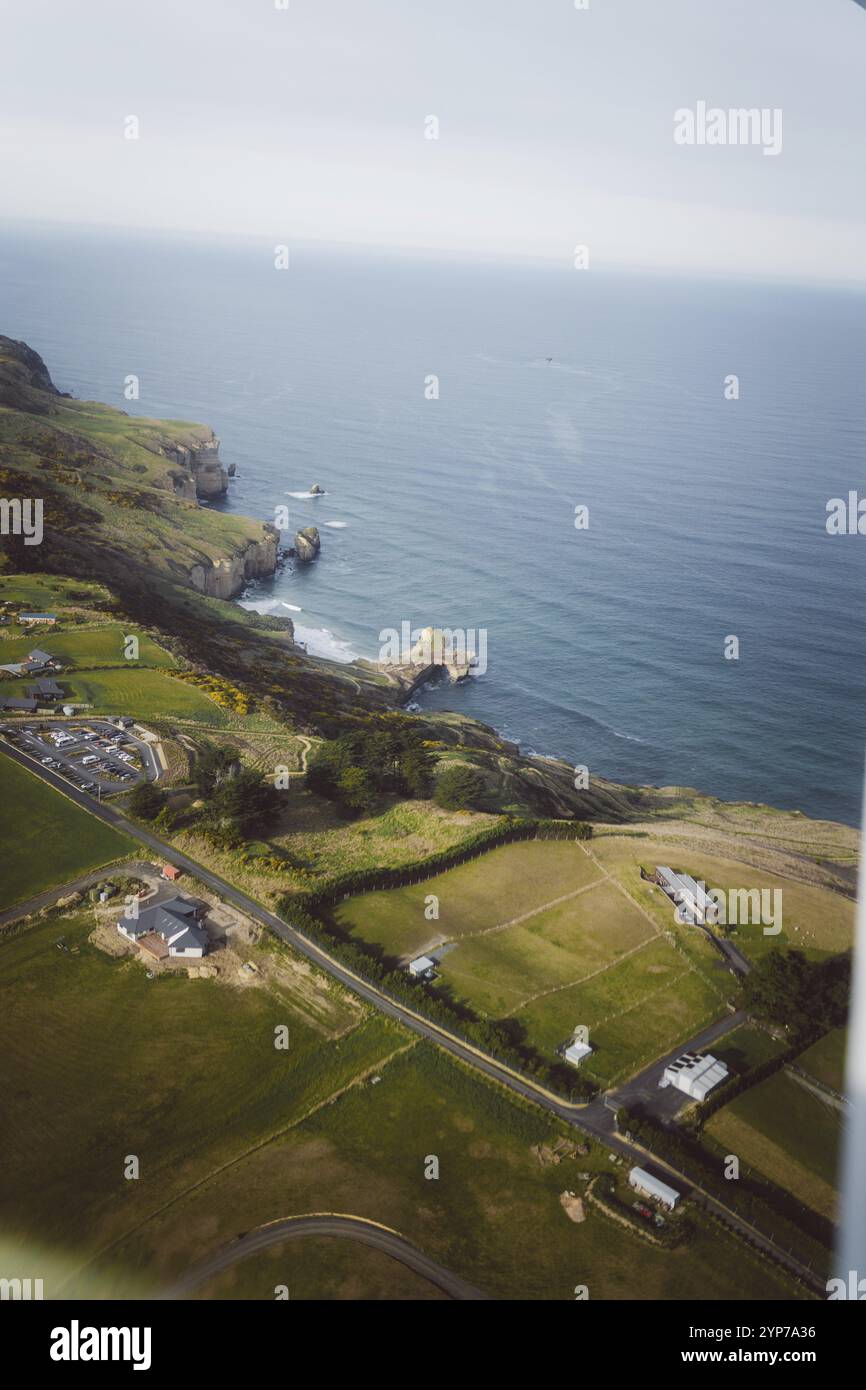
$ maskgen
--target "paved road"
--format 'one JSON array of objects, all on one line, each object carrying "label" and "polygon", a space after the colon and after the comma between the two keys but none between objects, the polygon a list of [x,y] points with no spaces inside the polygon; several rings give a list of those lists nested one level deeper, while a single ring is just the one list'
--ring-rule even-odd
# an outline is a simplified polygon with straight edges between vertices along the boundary
[{"label": "paved road", "polygon": [[292,1239],[312,1236],[348,1239],[383,1252],[456,1300],[486,1300],[488,1296],[429,1257],[398,1233],[377,1223],[356,1216],[332,1214],[318,1214],[285,1218],[272,1222],[240,1237],[194,1267],[163,1298],[182,1299],[221,1272],[259,1252]]},{"label": "paved road", "polygon": [[670,1180],[685,1195],[691,1192],[710,1213],[780,1262],[815,1289],[825,1290],[824,1282],[797,1259],[707,1193],[697,1191],[686,1176],[656,1156],[612,1133],[609,1112],[598,1114],[598,1104],[589,1107],[565,1101],[393,999],[357,975],[259,903],[149,831],[131,823],[112,805],[96,801],[1,740],[0,751],[34,772],[87,811],[112,826],[136,837],[164,860],[179,866],[258,922],[378,1010],[520,1096],[540,1106],[634,1164],[645,1166],[648,1158],[658,1174]]},{"label": "paved road", "polygon": [[0,913],[0,928],[53,905],[60,899],[85,890],[123,871],[130,876],[142,878],[154,887],[159,887],[159,877],[150,862],[126,859],[113,862],[67,883],[47,890]]}]

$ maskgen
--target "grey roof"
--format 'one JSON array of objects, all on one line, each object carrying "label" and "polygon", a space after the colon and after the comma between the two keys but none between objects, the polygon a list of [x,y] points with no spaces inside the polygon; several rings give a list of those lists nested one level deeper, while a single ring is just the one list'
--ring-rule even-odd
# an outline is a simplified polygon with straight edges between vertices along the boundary
[{"label": "grey roof", "polygon": [[35,711],[38,702],[33,698],[16,698],[0,697],[0,704],[3,708],[10,709],[17,709],[25,711]]},{"label": "grey roof", "polygon": [[51,679],[41,679],[34,684],[27,687],[29,694],[35,696],[44,695],[58,697],[63,696],[63,691],[60,685],[55,681]]},{"label": "grey roof", "polygon": [[152,931],[166,939],[175,934],[179,928],[186,928],[179,940],[186,946],[196,945],[203,946],[207,944],[208,937],[206,932],[195,926],[195,913],[206,905],[197,900],[187,900],[178,898],[146,908],[140,912],[137,919],[130,919],[124,923],[125,931],[136,939]]},{"label": "grey roof", "polygon": [[28,658],[32,661],[47,664],[52,662],[56,659],[48,653],[40,649],[33,649],[28,654]]},{"label": "grey roof", "polygon": [[191,926],[186,929],[186,931],[172,943],[172,949],[176,951],[185,951],[194,947],[203,948],[207,943],[207,934],[203,931],[197,928]]}]

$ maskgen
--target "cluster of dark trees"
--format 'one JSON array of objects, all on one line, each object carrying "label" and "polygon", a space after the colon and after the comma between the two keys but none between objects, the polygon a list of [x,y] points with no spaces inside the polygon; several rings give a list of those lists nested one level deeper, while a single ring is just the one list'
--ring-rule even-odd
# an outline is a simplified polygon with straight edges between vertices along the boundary
[{"label": "cluster of dark trees", "polygon": [[235,750],[208,742],[201,746],[195,763],[194,780],[199,795],[205,802],[196,822],[197,828],[214,844],[235,848],[245,841],[267,833],[279,819],[283,803],[279,791],[254,768],[245,768]]},{"label": "cluster of dark trees", "polygon": [[433,782],[434,753],[424,745],[423,734],[404,719],[386,717],[371,720],[363,727],[351,730],[322,744],[307,774],[307,785],[313,791],[332,800],[347,818],[370,814],[377,808],[380,797],[387,795],[422,798],[430,795]]},{"label": "cluster of dark trees", "polygon": [[483,776],[475,767],[465,763],[457,763],[445,768],[436,778],[434,797],[436,803],[445,809],[454,810],[485,810],[485,784]]},{"label": "cluster of dark trees", "polygon": [[785,1026],[793,1035],[818,1030],[823,1033],[846,1022],[850,993],[851,960],[848,954],[834,956],[819,962],[809,960],[799,949],[768,952],[746,976],[741,987],[742,1007],[759,1019]]},{"label": "cluster of dark trees", "polygon": [[[197,757],[193,780],[204,805],[196,816],[195,825],[215,846],[236,847],[250,839],[268,832],[279,818],[283,804],[278,790],[254,769],[244,768],[235,750],[208,742],[203,744]],[[164,793],[152,783],[140,783],[130,796],[130,808],[133,814],[145,820],[158,822],[169,828],[174,819],[168,808]]]}]

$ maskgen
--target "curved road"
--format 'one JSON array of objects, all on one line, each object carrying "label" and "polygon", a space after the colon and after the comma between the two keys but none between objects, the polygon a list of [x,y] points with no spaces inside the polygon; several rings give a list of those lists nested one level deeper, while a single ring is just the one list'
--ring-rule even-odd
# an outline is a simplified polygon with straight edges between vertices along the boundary
[{"label": "curved road", "polygon": [[737,1234],[749,1240],[815,1290],[826,1294],[825,1281],[790,1253],[714,1197],[700,1189],[674,1167],[636,1143],[624,1140],[616,1134],[614,1115],[597,1101],[590,1107],[566,1101],[388,996],[338,961],[304,935],[237,888],[146,829],[132,823],[111,804],[99,803],[1,739],[0,749],[91,814],[144,843],[164,860],[179,866],[266,927],[279,938],[381,1012],[532,1103],[537,1104],[581,1132],[603,1142],[614,1153],[642,1166],[649,1157],[655,1167],[684,1193],[698,1198],[705,1209]]},{"label": "curved road", "polygon": [[345,1238],[383,1252],[456,1300],[486,1300],[488,1296],[430,1258],[395,1230],[358,1216],[327,1213],[289,1217],[270,1222],[240,1237],[194,1267],[163,1298],[170,1300],[183,1298],[218,1274],[259,1252],[292,1239],[308,1236]]}]

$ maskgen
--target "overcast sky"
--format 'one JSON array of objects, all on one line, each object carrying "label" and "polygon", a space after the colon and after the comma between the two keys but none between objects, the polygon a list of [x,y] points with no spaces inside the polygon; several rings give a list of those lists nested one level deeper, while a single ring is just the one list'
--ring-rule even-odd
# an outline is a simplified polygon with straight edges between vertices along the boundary
[{"label": "overcast sky", "polygon": [[[852,0],[591,0],[584,12],[571,0],[287,0],[157,0],[0,0],[0,217],[254,235],[274,244],[302,240],[415,246],[571,261],[575,244],[587,244],[594,266],[625,265],[866,283],[866,137],[866,11]],[[760,146],[685,146],[674,143],[674,111],[709,106],[782,109],[782,153],[766,156]],[[124,139],[124,119],[132,114],[140,121],[140,139]],[[425,140],[425,117],[439,118],[439,140]]]}]

